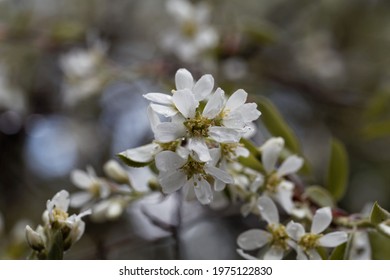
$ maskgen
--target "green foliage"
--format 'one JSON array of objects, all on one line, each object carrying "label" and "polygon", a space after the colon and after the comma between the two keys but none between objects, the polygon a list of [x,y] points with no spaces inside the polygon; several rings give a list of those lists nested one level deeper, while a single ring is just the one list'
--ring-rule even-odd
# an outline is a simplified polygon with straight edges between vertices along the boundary
[{"label": "green foliage", "polygon": [[345,258],[345,254],[347,246],[347,244],[346,242],[342,244],[333,249],[333,250],[329,258],[331,260],[344,260]]},{"label": "green foliage", "polygon": [[140,168],[140,167],[144,167],[152,163],[150,162],[136,162],[130,159],[122,154],[117,154],[117,155],[122,162],[131,167]]},{"label": "green foliage", "polygon": [[372,252],[372,259],[381,260],[390,260],[390,238],[387,237],[381,234],[376,231],[371,231],[369,232],[369,236]]},{"label": "green foliage", "polygon": [[326,184],[326,188],[336,201],[342,199],[346,191],[348,177],[349,171],[349,165],[347,153],[345,148],[343,144],[338,140],[333,138],[331,142],[331,150],[327,173]]},{"label": "green foliage", "polygon": [[286,147],[293,153],[300,154],[301,149],[297,138],[295,134],[287,124],[275,106],[268,100],[264,98],[260,97],[257,102],[259,109],[262,113],[261,119],[269,131],[273,136],[279,136],[284,138]]},{"label": "green foliage", "polygon": [[373,224],[377,225],[389,219],[390,219],[390,213],[386,210],[379,206],[380,205],[376,202],[375,202],[371,210],[370,216],[370,220]]},{"label": "green foliage", "polygon": [[334,207],[335,205],[334,201],[331,194],[324,188],[319,186],[309,186],[305,191],[304,196],[305,196],[320,207],[325,207],[327,206]]}]

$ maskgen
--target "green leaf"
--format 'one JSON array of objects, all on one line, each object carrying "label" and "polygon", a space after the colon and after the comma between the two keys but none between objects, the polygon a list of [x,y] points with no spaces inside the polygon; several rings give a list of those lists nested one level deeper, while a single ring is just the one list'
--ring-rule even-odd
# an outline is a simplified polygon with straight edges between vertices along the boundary
[{"label": "green leaf", "polygon": [[257,171],[263,173],[265,172],[263,165],[260,162],[256,157],[251,154],[247,157],[239,157],[238,159],[239,161],[242,165]]},{"label": "green leaf", "polygon": [[316,204],[321,207],[328,207],[326,206],[334,207],[335,205],[334,201],[331,194],[324,188],[319,186],[309,186],[305,191],[304,196],[308,197],[310,200]]},{"label": "green leaf", "polygon": [[152,163],[152,161],[148,162],[137,162],[130,159],[122,154],[117,154],[117,155],[122,162],[131,167],[139,168],[142,167],[146,166]]},{"label": "green leaf", "polygon": [[240,141],[240,143],[244,145],[247,150],[248,148],[248,150],[251,154],[257,158],[260,158],[260,153],[259,149],[255,146],[253,142],[247,139],[243,138]]},{"label": "green leaf", "polygon": [[331,260],[344,260],[345,253],[347,245],[347,242],[346,242],[342,244],[333,249],[333,250],[329,258]]},{"label": "green leaf", "polygon": [[341,142],[336,139],[332,139],[331,144],[331,152],[328,167],[326,182],[326,187],[336,201],[339,201],[344,195],[346,191],[348,177],[349,171],[349,165],[348,158],[346,150],[344,146]]},{"label": "green leaf", "polygon": [[375,202],[371,210],[370,216],[370,220],[373,224],[377,225],[389,219],[390,219],[390,213],[386,210],[379,206],[380,205],[376,202]]},{"label": "green leaf", "polygon": [[372,254],[372,258],[378,260],[390,260],[390,238],[387,237],[381,234],[376,231],[370,231],[369,233],[369,237],[371,246]]},{"label": "green leaf", "polygon": [[261,119],[269,131],[273,136],[279,136],[284,138],[286,147],[293,153],[300,154],[300,147],[299,142],[295,134],[291,128],[287,124],[280,113],[274,105],[268,100],[264,98],[260,97],[257,103],[262,114]]}]

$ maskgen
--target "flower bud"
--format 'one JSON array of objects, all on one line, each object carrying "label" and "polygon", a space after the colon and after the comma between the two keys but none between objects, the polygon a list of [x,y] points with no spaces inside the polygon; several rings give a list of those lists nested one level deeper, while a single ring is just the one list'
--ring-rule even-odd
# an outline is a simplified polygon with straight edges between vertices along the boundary
[{"label": "flower bud", "polygon": [[108,177],[109,176],[112,179],[119,183],[129,183],[129,179],[128,174],[124,168],[116,161],[112,160],[109,160],[104,166],[104,171]]},{"label": "flower bud", "polygon": [[26,227],[26,238],[28,243],[31,248],[37,251],[40,251],[44,249],[45,248],[42,236],[37,232],[32,229],[28,224]]}]

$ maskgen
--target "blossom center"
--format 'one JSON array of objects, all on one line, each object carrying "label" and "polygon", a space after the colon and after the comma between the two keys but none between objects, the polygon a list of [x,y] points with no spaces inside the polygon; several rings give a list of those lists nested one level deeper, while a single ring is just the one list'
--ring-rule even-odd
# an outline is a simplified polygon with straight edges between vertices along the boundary
[{"label": "blossom center", "polygon": [[202,116],[198,116],[194,118],[186,120],[184,124],[190,137],[208,137],[208,130],[209,128],[212,124],[212,120],[206,118]]},{"label": "blossom center", "polygon": [[175,152],[179,144],[179,141],[171,141],[173,142],[163,143],[158,142],[158,145],[165,151],[170,151]]},{"label": "blossom center", "polygon": [[308,252],[308,250],[315,248],[318,246],[318,239],[322,236],[321,234],[317,234],[307,233],[301,237],[298,243],[301,246],[305,252]]},{"label": "blossom center", "polygon": [[282,248],[284,250],[288,250],[289,246],[288,247],[287,240],[289,239],[285,226],[281,225],[277,225],[271,224],[267,226],[268,231],[272,234],[272,245]]},{"label": "blossom center", "polygon": [[268,176],[266,183],[266,189],[269,191],[273,193],[276,193],[277,191],[277,186],[280,184],[281,180],[279,177],[276,172],[275,172]]},{"label": "blossom center", "polygon": [[198,32],[198,28],[196,23],[195,22],[191,20],[188,20],[184,22],[181,28],[182,34],[185,36],[183,37],[191,38],[195,37],[196,33]]},{"label": "blossom center", "polygon": [[187,161],[181,168],[185,173],[187,175],[187,179],[189,179],[193,177],[195,175],[205,175],[204,167],[205,163],[203,162],[199,162],[190,157],[189,157]]},{"label": "blossom center", "polygon": [[58,208],[54,208],[52,211],[52,216],[53,214],[54,221],[63,221],[67,220],[68,216],[69,216],[68,213]]}]

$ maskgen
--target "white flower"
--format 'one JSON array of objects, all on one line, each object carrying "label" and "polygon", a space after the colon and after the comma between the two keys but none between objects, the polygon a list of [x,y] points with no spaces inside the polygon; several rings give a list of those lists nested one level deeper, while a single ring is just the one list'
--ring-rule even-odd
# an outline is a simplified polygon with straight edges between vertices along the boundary
[{"label": "white flower", "polygon": [[94,171],[91,167],[87,167],[87,172],[80,170],[76,170],[72,171],[71,176],[71,180],[74,185],[83,190],[83,191],[72,194],[71,199],[71,207],[80,207],[93,199],[105,198],[109,196],[110,192],[110,188],[104,180],[97,177]]},{"label": "white flower", "polygon": [[128,203],[128,202],[125,197],[119,196],[113,196],[106,200],[101,201],[97,203],[93,206],[92,211],[91,219],[96,222],[104,222],[104,221],[117,219],[123,212]]},{"label": "white flower", "polygon": [[[164,193],[168,194],[176,191],[183,187],[184,187],[186,194],[194,190],[197,198],[203,204],[208,204],[212,201],[213,195],[209,181],[210,177],[213,179],[215,187],[219,184],[228,184],[233,182],[232,178],[229,174],[213,165],[216,162],[209,162],[207,163],[197,160],[195,156],[188,155],[185,157],[181,157],[176,153],[169,151],[163,151],[156,156],[156,165],[160,172],[158,178]],[[210,154],[218,154],[218,149],[211,149]],[[214,161],[219,159],[214,157]]]},{"label": "white flower", "polygon": [[238,246],[242,249],[238,249],[238,253],[245,258],[250,259],[255,259],[253,257],[243,251],[244,250],[254,250],[259,249],[269,244],[269,248],[264,255],[263,258],[269,260],[279,260],[283,258],[285,252],[289,250],[290,246],[288,241],[289,239],[286,229],[283,225],[279,223],[279,214],[276,206],[270,198],[266,196],[263,196],[258,199],[258,205],[262,218],[268,222],[267,231],[256,229],[252,229],[245,232],[240,235],[237,240]]},{"label": "white flower", "polygon": [[172,18],[176,20],[177,24],[176,28],[165,33],[162,39],[162,47],[168,51],[173,53],[185,62],[193,62],[201,54],[206,50],[210,49],[216,46],[218,42],[218,35],[214,28],[209,25],[209,7],[201,3],[197,5],[192,5],[189,1],[181,0],[171,0],[167,2],[167,11],[171,14]]},{"label": "white flower", "polygon": [[[26,239],[30,247],[35,250],[39,251],[45,248],[44,242],[45,238],[43,231],[41,230],[34,231],[28,224],[25,229],[26,235]],[[42,228],[42,226],[38,226],[41,228]]]},{"label": "white flower", "polygon": [[279,167],[277,167],[277,162],[284,145],[284,139],[279,137],[277,138],[271,138],[262,145],[260,149],[262,162],[266,173],[265,188],[266,193],[268,194],[280,204],[287,213],[291,213],[293,209],[294,205],[292,200],[294,185],[293,183],[285,179],[284,176],[294,173],[302,167],[303,163],[303,159],[295,155],[287,157]]},{"label": "white flower", "polygon": [[313,218],[311,228],[309,233],[306,233],[304,227],[299,223],[292,221],[287,224],[287,232],[291,239],[297,243],[289,243],[297,251],[297,259],[303,260],[310,259],[318,260],[322,258],[316,250],[319,247],[335,247],[347,241],[348,236],[346,232],[338,231],[325,234],[326,235],[320,234],[328,227],[332,221],[332,215],[330,207],[325,207],[317,210]]},{"label": "white flower", "polygon": [[103,169],[107,176],[109,176],[109,177],[117,182],[122,183],[128,183],[129,181],[129,176],[128,172],[116,161],[114,160],[110,160],[104,164]]}]

